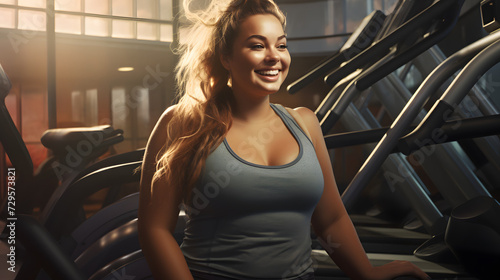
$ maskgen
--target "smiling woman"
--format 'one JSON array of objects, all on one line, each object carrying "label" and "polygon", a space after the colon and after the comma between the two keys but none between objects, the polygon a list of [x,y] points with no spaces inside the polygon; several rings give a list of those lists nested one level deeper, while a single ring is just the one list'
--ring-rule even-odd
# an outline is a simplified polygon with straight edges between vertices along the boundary
[{"label": "smiling woman", "polygon": [[[305,108],[290,109],[269,102],[269,96],[279,90],[288,73],[291,60],[287,47],[285,31],[285,17],[272,0],[235,0],[231,1],[212,1],[206,10],[190,12],[190,0],[183,3],[187,18],[193,22],[180,49],[181,55],[177,69],[177,80],[181,95],[177,104],[167,108],[149,138],[142,169],[138,228],[143,252],[156,279],[194,279],[203,280],[254,279],[277,279],[300,280],[315,279],[311,252],[310,223],[320,240],[327,240],[324,245],[332,258],[351,279],[391,279],[399,275],[413,275],[423,279],[428,276],[409,262],[394,262],[384,266],[373,267],[368,260],[340,198],[319,124],[313,112]],[[173,236],[180,209],[184,209],[188,216],[183,243],[179,247]]]}]

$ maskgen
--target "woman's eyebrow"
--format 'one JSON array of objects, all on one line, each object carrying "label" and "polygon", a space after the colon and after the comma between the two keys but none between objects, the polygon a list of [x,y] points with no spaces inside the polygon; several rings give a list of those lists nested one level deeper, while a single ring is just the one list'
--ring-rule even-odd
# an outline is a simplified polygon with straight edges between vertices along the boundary
[{"label": "woman's eyebrow", "polygon": [[[250,36],[246,39],[247,41],[254,38],[257,39],[265,41],[267,38],[265,36],[259,35],[252,35]],[[279,40],[286,39],[286,34],[284,34],[280,36],[276,39],[279,41]]]}]

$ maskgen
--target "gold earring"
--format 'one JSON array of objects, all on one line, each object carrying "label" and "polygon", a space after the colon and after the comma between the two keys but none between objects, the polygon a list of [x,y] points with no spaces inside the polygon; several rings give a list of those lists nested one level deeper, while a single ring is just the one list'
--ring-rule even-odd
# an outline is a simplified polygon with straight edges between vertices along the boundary
[{"label": "gold earring", "polygon": [[232,88],[232,78],[230,73],[229,75],[227,83],[227,86],[231,88]]}]

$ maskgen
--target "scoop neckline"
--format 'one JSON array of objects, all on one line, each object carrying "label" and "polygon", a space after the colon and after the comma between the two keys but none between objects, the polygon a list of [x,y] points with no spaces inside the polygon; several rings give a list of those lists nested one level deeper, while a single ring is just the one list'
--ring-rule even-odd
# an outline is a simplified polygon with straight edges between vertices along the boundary
[{"label": "scoop neckline", "polygon": [[248,165],[255,167],[269,169],[277,169],[284,168],[292,166],[298,162],[301,158],[303,153],[303,146],[297,133],[293,130],[291,125],[286,119],[283,112],[280,111],[274,104],[270,103],[271,107],[280,118],[292,135],[299,146],[299,152],[296,158],[290,162],[285,164],[279,165],[264,165],[251,162],[244,159],[239,156],[230,146],[228,142],[226,136],[223,141],[225,146],[232,156],[241,162]]}]

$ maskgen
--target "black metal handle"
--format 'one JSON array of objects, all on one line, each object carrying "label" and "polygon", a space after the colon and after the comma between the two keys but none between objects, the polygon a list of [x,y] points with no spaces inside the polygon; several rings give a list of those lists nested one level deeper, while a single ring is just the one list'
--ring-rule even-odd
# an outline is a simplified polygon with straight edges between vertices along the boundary
[{"label": "black metal handle", "polygon": [[413,59],[439,42],[447,36],[455,26],[459,16],[461,5],[452,6],[452,10],[447,16],[438,30],[429,36],[423,39],[415,45],[404,51],[395,55],[394,57],[382,65],[370,71],[363,73],[356,83],[356,87],[361,91],[367,89],[378,81]]},{"label": "black metal handle", "polygon": [[[431,145],[440,144],[463,139],[467,139],[487,136],[500,134],[500,115],[487,116],[449,121],[445,122],[440,128],[435,128],[433,137],[426,140],[420,140],[410,134],[404,137],[399,140],[399,146],[394,148],[393,152],[401,152],[407,155],[420,148]],[[383,127],[374,129],[326,135],[324,139],[328,149],[333,149],[377,142],[382,138],[389,129],[389,127]],[[409,126],[408,131],[414,130],[417,126]]]},{"label": "black metal handle", "polygon": [[414,35],[415,30],[427,25],[435,19],[441,17],[454,6],[463,4],[463,0],[447,1],[442,0],[435,3],[414,17],[409,20],[386,36],[381,39],[377,42],[346,63],[343,67],[339,68],[324,78],[326,83],[333,86],[346,76],[357,69],[360,68],[369,63],[375,58],[382,57],[389,53],[391,47],[409,37]]},{"label": "black metal handle", "polygon": [[78,225],[73,222],[85,198],[99,190],[110,187],[132,182],[138,182],[140,178],[141,173],[137,171],[143,162],[138,161],[102,168],[83,177],[67,188],[62,190],[51,198],[55,203],[50,202],[46,205],[53,205],[50,209],[44,209],[43,216],[48,218],[43,222],[45,226],[54,237],[59,238],[62,234],[70,232]]}]

